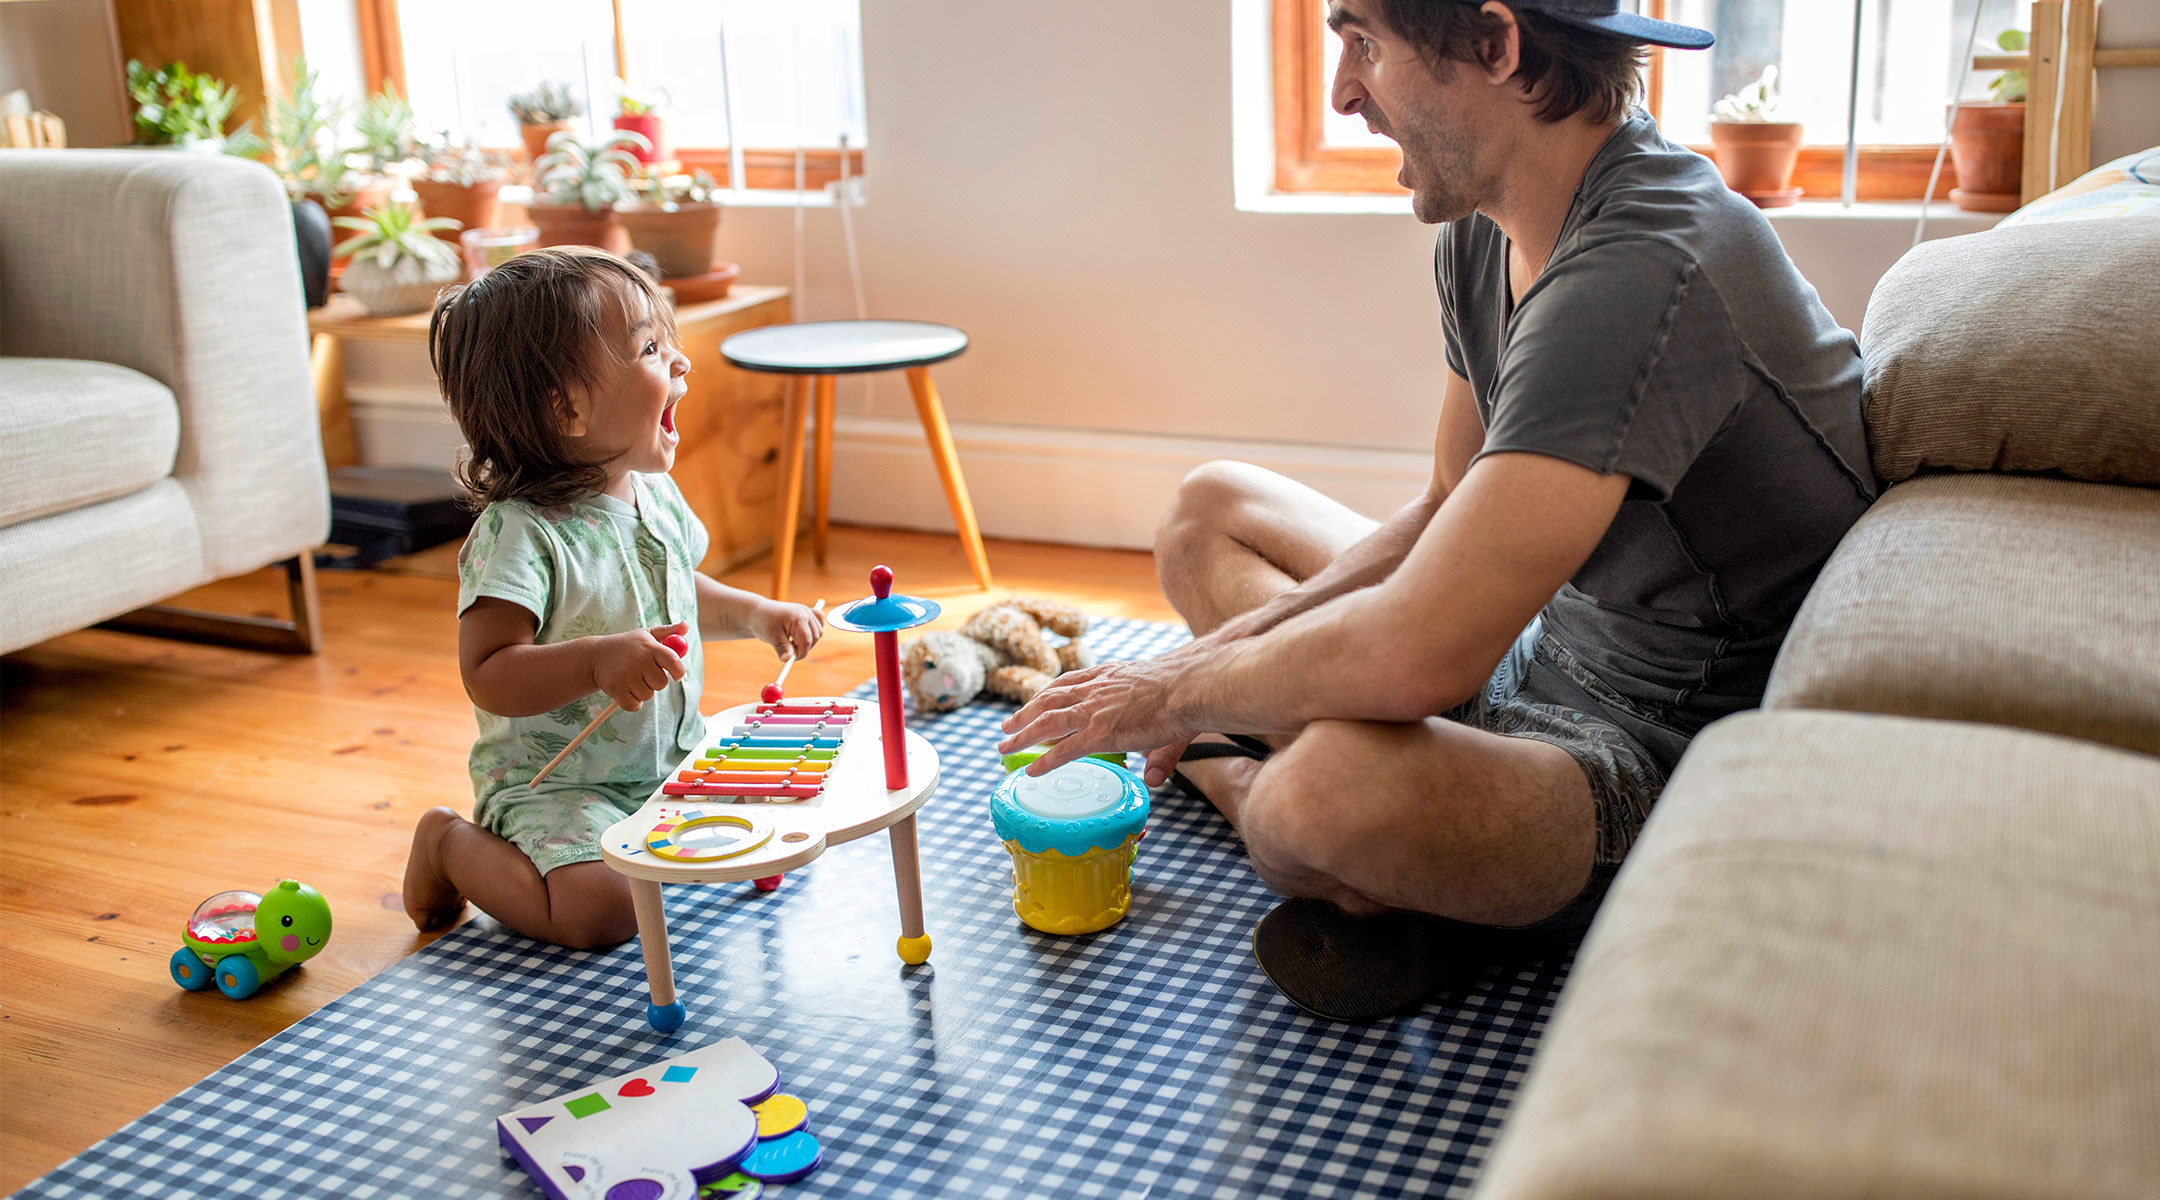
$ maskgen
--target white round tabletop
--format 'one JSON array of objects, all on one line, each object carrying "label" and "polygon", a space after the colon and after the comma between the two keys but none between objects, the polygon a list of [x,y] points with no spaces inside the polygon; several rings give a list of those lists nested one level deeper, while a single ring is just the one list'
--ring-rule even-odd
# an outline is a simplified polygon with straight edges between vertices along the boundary
[{"label": "white round tabletop", "polygon": [[969,337],[958,328],[929,322],[877,320],[839,320],[766,326],[731,335],[720,344],[721,355],[731,364],[744,369],[770,373],[832,375],[925,366],[955,357],[966,349]]}]

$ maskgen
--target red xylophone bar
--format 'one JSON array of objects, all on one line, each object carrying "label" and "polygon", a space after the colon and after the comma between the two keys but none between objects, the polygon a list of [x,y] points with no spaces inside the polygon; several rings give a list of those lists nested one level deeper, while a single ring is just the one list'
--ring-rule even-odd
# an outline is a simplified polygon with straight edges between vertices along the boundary
[{"label": "red xylophone bar", "polygon": [[678,796],[728,796],[806,799],[815,797],[823,791],[822,786],[775,785],[745,785],[698,783],[666,783],[662,789],[663,794]]}]

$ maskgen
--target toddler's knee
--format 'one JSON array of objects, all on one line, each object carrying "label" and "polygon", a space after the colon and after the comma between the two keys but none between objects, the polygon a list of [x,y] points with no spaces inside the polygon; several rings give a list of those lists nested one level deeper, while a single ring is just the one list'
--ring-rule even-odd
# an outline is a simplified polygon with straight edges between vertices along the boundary
[{"label": "toddler's knee", "polygon": [[567,948],[577,950],[593,950],[613,947],[629,940],[637,934],[634,916],[626,901],[619,912],[609,905],[598,905],[579,911],[558,915],[555,920],[557,942]]}]

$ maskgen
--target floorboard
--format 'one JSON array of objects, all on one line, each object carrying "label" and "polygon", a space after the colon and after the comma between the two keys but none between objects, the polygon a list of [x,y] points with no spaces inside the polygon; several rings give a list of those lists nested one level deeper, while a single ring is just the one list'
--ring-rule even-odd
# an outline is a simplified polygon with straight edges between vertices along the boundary
[{"label": "floorboard", "polygon": [[[326,651],[303,659],[88,630],[0,658],[0,1081],[0,1193],[10,1192],[425,944],[404,916],[397,893],[414,816],[437,803],[471,809],[465,762],[475,728],[455,667],[455,544],[366,571],[321,573]],[[793,600],[842,602],[865,594],[871,565],[891,563],[902,590],[938,599],[949,611],[934,628],[950,628],[1000,594],[1044,594],[1098,615],[1174,621],[1145,553],[990,541],[997,592],[978,593],[952,537],[836,526],[825,569],[798,551]],[[331,897],[336,925],[329,947],[300,970],[244,1003],[177,989],[166,974],[183,922],[203,898],[230,887],[260,891],[280,877],[300,878]],[[737,642],[708,644],[707,711],[751,700],[777,667],[767,647]],[[794,694],[844,691],[872,675],[869,638],[834,632],[789,677]],[[282,616],[282,575],[262,572],[190,592],[181,604]],[[754,591],[770,586],[770,567],[759,562],[726,578]]]}]

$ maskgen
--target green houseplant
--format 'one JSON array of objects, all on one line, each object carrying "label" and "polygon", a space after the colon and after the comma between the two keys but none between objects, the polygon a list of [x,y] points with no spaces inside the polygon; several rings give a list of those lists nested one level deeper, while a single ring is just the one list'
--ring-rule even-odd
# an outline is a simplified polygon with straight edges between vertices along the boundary
[{"label": "green houseplant", "polygon": [[429,310],[441,288],[462,279],[462,261],[457,253],[432,234],[438,229],[454,229],[458,223],[448,218],[421,219],[412,205],[399,203],[369,209],[361,218],[339,217],[335,224],[358,233],[337,246],[334,254],[351,260],[340,282],[373,316],[401,315]]},{"label": "green houseplant", "polygon": [[1715,161],[1728,186],[1760,207],[1781,207],[1795,203],[1802,191],[1790,185],[1802,139],[1803,125],[1782,118],[1775,65],[1766,65],[1757,80],[1717,101],[1710,126]]},{"label": "green houseplant", "polygon": [[566,131],[550,137],[547,152],[535,164],[535,191],[546,198],[529,205],[530,216],[540,231],[539,245],[586,244],[626,255],[630,240],[616,216],[615,205],[631,198],[629,180],[639,167],[628,148],[645,144],[641,135],[622,131],[596,144],[585,144]]},{"label": "green houseplant", "polygon": [[555,134],[569,131],[571,120],[583,114],[584,106],[571,92],[567,83],[542,82],[530,91],[508,97],[507,107],[518,121],[528,163],[534,164],[534,173],[537,180],[539,159],[546,154],[549,142]]},{"label": "green houseplant", "polygon": [[[498,220],[500,188],[510,175],[510,164],[501,154],[481,148],[469,142],[456,142],[444,131],[440,141],[424,149],[422,171],[409,182],[428,216],[454,218],[466,229],[492,228]],[[456,242],[456,232],[443,230],[436,235],[444,240]]]},{"label": "green houseplant", "polygon": [[649,175],[641,181],[642,201],[618,206],[617,215],[635,248],[653,255],[665,278],[698,277],[712,273],[722,207],[713,199],[718,187],[708,173],[700,169],[692,175],[661,178]]},{"label": "green houseplant", "polygon": [[[2024,70],[2003,71],[1987,84],[1991,100],[1954,103],[1950,116],[1951,155],[1959,185],[1949,195],[1955,206],[1968,211],[2007,212],[2015,210],[2021,201],[2027,78]],[[2024,31],[2013,28],[2000,31],[1995,44],[2006,53],[2026,53],[2029,39]]]},{"label": "green houseplant", "polygon": [[359,142],[358,150],[367,156],[369,169],[377,175],[389,174],[393,167],[416,158],[420,150],[414,135],[414,112],[410,103],[392,87],[386,85],[381,92],[369,97],[358,109],[354,121],[354,133]]},{"label": "green houseplant", "polygon": [[135,108],[133,119],[137,144],[152,146],[177,146],[242,155],[256,155],[263,145],[247,121],[229,133],[226,127],[240,100],[240,94],[212,75],[189,71],[183,62],[175,61],[153,70],[132,59],[127,64],[126,88]]}]

